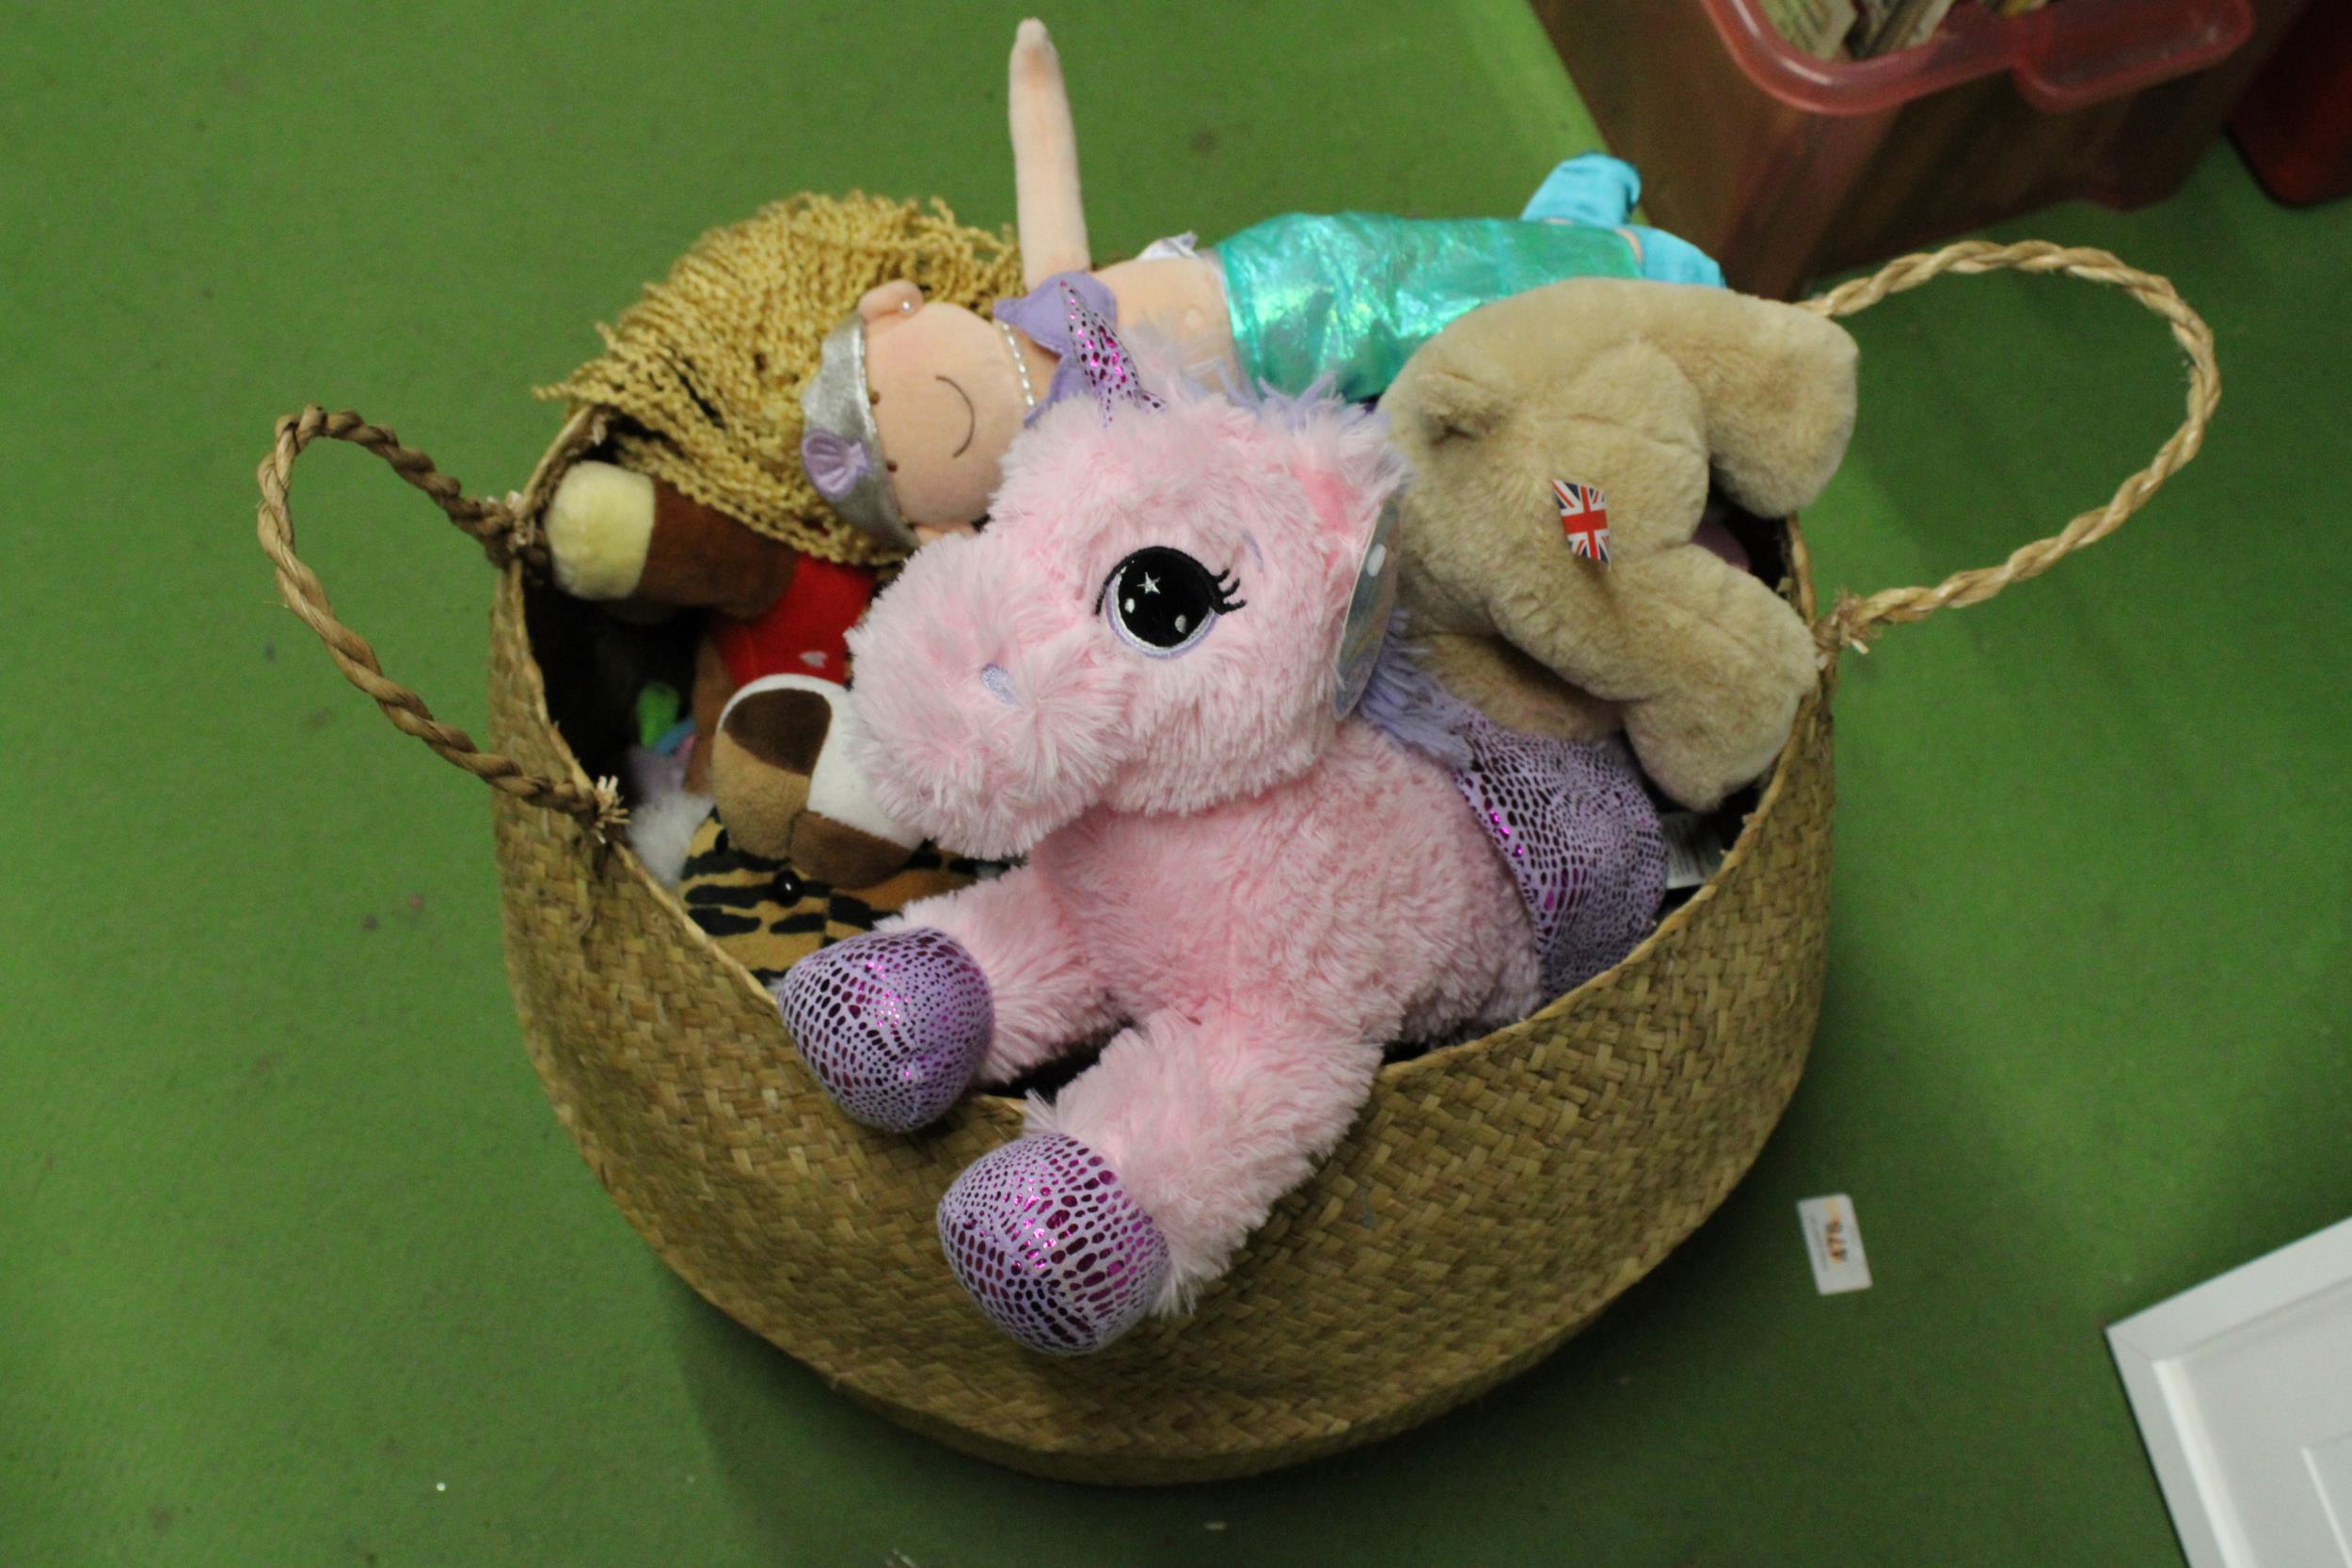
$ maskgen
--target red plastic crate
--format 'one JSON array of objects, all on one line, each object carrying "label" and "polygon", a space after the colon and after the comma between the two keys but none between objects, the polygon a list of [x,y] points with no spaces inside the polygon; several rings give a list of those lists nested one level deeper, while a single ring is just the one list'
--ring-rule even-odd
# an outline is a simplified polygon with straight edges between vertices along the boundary
[{"label": "red plastic crate", "polygon": [[2306,0],[2064,0],[2026,16],[2002,20],[1963,0],[1944,32],[1917,48],[1862,61],[1819,61],[1789,47],[1764,18],[1758,0],[1533,0],[1612,149],[1642,167],[1649,218],[1717,255],[1736,287],[1785,298],[1817,274],[1873,261],[2060,199],[2081,197],[2128,208],[2168,196],[2216,136],[2249,82]]}]

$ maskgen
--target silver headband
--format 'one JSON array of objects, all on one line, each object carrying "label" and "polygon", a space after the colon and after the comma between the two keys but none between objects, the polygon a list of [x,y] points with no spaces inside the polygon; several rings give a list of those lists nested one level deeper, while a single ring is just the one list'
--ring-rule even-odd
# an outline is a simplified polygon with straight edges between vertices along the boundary
[{"label": "silver headband", "polygon": [[891,487],[870,397],[866,366],[866,323],[860,314],[853,312],[828,334],[821,346],[818,367],[802,393],[804,426],[801,455],[812,483],[845,524],[889,546],[911,550],[919,543],[902,516]]}]

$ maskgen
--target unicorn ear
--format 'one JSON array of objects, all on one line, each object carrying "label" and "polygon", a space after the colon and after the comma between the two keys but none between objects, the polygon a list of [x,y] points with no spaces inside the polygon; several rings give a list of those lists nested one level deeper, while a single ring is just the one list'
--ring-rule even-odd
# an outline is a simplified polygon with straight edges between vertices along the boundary
[{"label": "unicorn ear", "polygon": [[1385,417],[1350,406],[1327,397],[1302,409],[1297,443],[1292,449],[1288,465],[1309,505],[1326,553],[1338,565],[1350,565],[1366,547],[1366,537],[1374,531],[1380,506],[1406,483],[1407,471],[1404,459],[1388,436],[1390,426]]},{"label": "unicorn ear", "polygon": [[[1401,471],[1375,421],[1342,421],[1331,427],[1336,442],[1294,470],[1315,520],[1327,560],[1335,571],[1343,571],[1346,594],[1334,626],[1330,693],[1334,717],[1343,717],[1355,706],[1369,683],[1395,610],[1400,556],[1397,547]],[[1375,502],[1379,509],[1366,531],[1365,512]]]},{"label": "unicorn ear", "polygon": [[1084,379],[1096,397],[1106,425],[1117,408],[1121,404],[1145,411],[1158,410],[1164,401],[1142,387],[1134,359],[1108,319],[1089,306],[1067,281],[1060,284],[1070,330],[1071,353],[1077,357]]},{"label": "unicorn ear", "polygon": [[1333,554],[1344,544],[1347,536],[1362,525],[1352,505],[1356,494],[1347,478],[1334,467],[1318,462],[1294,470],[1296,479],[1313,515],[1319,534],[1330,542]]}]

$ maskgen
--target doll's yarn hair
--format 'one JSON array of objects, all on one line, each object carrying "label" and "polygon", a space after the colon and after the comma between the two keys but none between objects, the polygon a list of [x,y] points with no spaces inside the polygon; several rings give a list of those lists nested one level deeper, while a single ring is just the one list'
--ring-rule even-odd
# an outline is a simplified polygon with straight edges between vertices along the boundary
[{"label": "doll's yarn hair", "polygon": [[1024,284],[1014,238],[961,225],[943,202],[921,204],[851,193],[845,197],[801,194],[705,235],[612,325],[598,325],[607,351],[538,395],[609,409],[615,459],[806,553],[843,563],[883,563],[903,553],[842,523],[803,470],[801,392],[818,364],[822,341],[871,287],[900,277],[919,285],[927,296],[986,312],[996,297],[1020,294]]}]

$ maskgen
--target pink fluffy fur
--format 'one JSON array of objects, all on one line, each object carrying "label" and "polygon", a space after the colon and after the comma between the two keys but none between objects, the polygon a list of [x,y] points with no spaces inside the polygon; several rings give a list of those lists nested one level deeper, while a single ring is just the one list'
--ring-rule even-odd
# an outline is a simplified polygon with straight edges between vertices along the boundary
[{"label": "pink fluffy fur", "polygon": [[[1029,860],[1002,879],[910,907],[895,925],[937,927],[964,944],[989,979],[997,1021],[984,1076],[1000,1082],[1124,1022],[1098,1062],[1029,1117],[1034,1131],[1062,1131],[1102,1153],[1165,1235],[1174,1263],[1164,1309],[1221,1273],[1248,1233],[1340,1139],[1367,1096],[1385,1042],[1523,1017],[1541,998],[1532,927],[1505,870],[1442,766],[1330,709],[1332,657],[1360,549],[1401,473],[1375,421],[1328,399],[1250,405],[1180,388],[1157,412],[1122,407],[1109,423],[1084,399],[1057,404],[1013,447],[987,531],[921,550],[851,638],[873,787],[893,815],[951,848]],[[1236,579],[1242,603],[1182,657],[1152,657],[1121,639],[1101,610],[1105,578],[1130,552],[1171,546]]]}]

